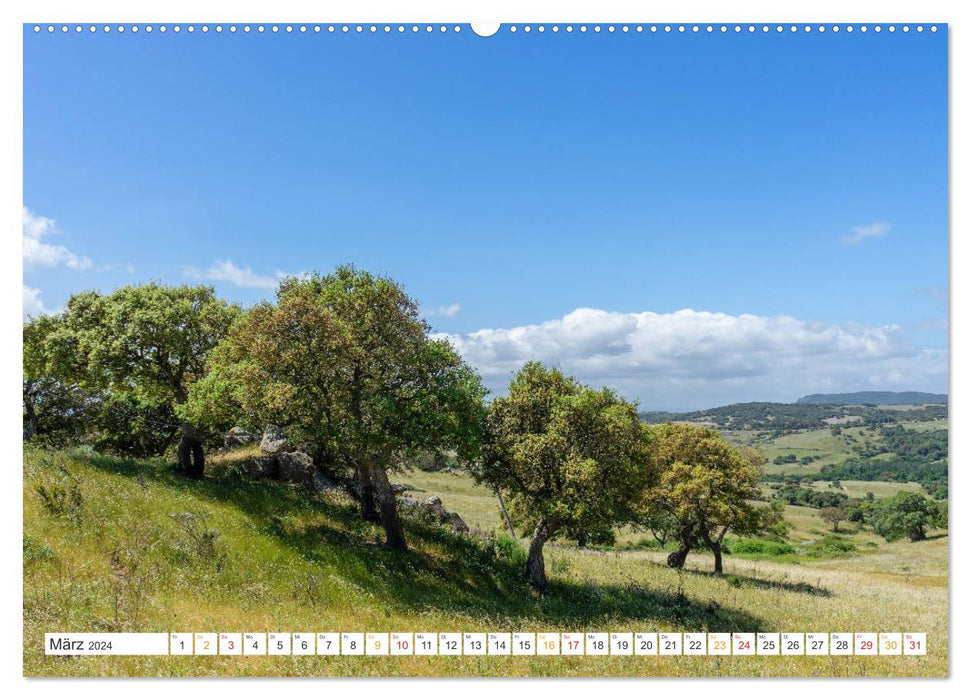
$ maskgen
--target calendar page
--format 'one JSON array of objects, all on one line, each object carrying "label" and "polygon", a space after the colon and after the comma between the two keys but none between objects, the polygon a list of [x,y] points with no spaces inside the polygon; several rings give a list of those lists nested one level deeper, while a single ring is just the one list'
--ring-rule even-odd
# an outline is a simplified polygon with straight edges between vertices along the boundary
[{"label": "calendar page", "polygon": [[23,675],[31,677],[445,676],[468,677],[940,677],[948,675],[949,432],[948,23],[886,22],[239,22],[227,14],[207,22],[27,21],[23,26]]}]

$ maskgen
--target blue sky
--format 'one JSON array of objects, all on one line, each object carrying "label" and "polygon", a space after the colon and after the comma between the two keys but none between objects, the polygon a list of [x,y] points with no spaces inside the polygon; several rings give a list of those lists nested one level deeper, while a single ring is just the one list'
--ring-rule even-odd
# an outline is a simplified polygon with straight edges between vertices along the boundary
[{"label": "blue sky", "polygon": [[947,33],[587,34],[501,32],[486,40],[465,29],[459,34],[120,34],[24,33],[24,312],[57,310],[73,292],[155,279],[170,283],[209,281],[225,296],[247,304],[270,295],[277,274],[330,269],[344,261],[394,276],[422,303],[435,330],[448,335],[497,392],[525,358],[554,362],[592,383],[610,384],[648,408],[686,409],[744,400],[793,400],[806,392],[874,389],[947,391]]}]

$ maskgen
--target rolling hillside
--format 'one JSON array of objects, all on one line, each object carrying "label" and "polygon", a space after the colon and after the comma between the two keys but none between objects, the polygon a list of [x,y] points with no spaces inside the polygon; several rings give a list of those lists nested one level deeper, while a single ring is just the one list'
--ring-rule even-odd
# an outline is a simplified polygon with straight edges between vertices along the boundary
[{"label": "rolling hillside", "polygon": [[799,398],[795,403],[800,404],[856,405],[908,405],[931,404],[948,404],[948,394],[934,394],[923,392],[897,392],[865,391],[859,392],[832,394],[812,394]]},{"label": "rolling hillside", "polygon": [[773,476],[861,479],[875,481],[915,481],[924,484],[928,493],[941,497],[946,493],[948,462],[948,410],[946,404],[840,405],[807,402],[791,404],[767,403],[743,403],[686,413],[642,412],[642,418],[648,422],[683,422],[716,428],[733,444],[759,448],[767,458],[766,473]]},{"label": "rolling hillside", "polygon": [[[111,459],[88,451],[56,452],[28,449],[24,461],[24,667],[26,675],[295,675],[740,675],[941,675],[946,672],[947,536],[864,548],[859,556],[790,563],[727,557],[726,577],[712,577],[710,556],[693,553],[683,574],[664,566],[664,551],[580,549],[556,542],[547,548],[552,591],[544,598],[522,583],[521,552],[410,519],[406,525],[411,551],[403,554],[383,550],[381,529],[360,519],[353,504],[339,490],[313,495],[278,484],[245,482],[233,468],[234,454],[215,462],[204,480],[185,480],[167,462]],[[552,657],[47,657],[40,651],[45,631],[441,631],[552,630],[659,631],[854,630],[926,630],[930,643],[928,657]],[[400,476],[415,496],[436,494],[480,530],[500,525],[491,494],[459,474],[414,472]],[[808,508],[792,512],[805,520],[800,537],[815,537],[816,519]]]}]

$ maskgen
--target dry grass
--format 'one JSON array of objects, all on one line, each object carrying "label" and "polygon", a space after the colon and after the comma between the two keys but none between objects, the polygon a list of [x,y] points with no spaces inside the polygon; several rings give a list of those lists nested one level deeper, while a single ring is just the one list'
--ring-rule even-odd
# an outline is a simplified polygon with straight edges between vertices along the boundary
[{"label": "dry grass", "polygon": [[[480,544],[411,522],[407,529],[413,552],[403,556],[382,550],[379,530],[358,520],[351,505],[337,493],[321,499],[276,486],[209,478],[200,483],[180,480],[166,466],[28,452],[24,467],[25,572],[24,579],[25,675],[145,675],[154,676],[271,675],[454,675],[660,676],[707,675],[938,676],[947,674],[947,537],[916,543],[881,544],[872,554],[800,565],[727,558],[726,577],[711,576],[708,556],[691,554],[688,571],[680,574],[663,565],[663,552],[604,552],[552,545],[546,558],[554,590],[544,599],[519,582],[519,572],[483,552]],[[570,630],[927,631],[930,653],[925,657],[584,657],[392,657],[45,657],[41,650],[44,631],[351,631]],[[442,496],[446,506],[483,527],[499,525],[494,499],[464,476],[418,473],[402,478],[424,494]],[[49,513],[34,490],[38,479],[74,478],[84,499],[78,518]],[[188,527],[184,513],[197,514]]]}]

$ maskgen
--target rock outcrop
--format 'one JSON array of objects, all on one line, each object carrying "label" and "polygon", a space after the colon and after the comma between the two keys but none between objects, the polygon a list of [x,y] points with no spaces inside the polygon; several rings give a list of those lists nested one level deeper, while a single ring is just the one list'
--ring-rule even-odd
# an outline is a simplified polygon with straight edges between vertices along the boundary
[{"label": "rock outcrop", "polygon": [[250,458],[241,464],[240,467],[244,475],[250,478],[259,479],[271,479],[276,478],[278,471],[277,458],[270,456]]},{"label": "rock outcrop", "polygon": [[224,437],[224,449],[229,450],[247,445],[255,441],[255,436],[242,428],[234,427],[228,431]]},{"label": "rock outcrop", "polygon": [[294,449],[290,442],[284,437],[278,427],[273,425],[268,425],[264,431],[260,444],[260,448],[263,453],[269,455],[278,455],[282,453],[293,451]]},{"label": "rock outcrop", "polygon": [[[246,460],[239,465],[244,476],[256,479],[271,479],[300,486],[314,492],[318,492],[336,488],[336,484],[325,476],[318,470],[310,456],[304,452],[292,449],[287,441],[276,433],[277,437],[265,435],[260,448],[267,452],[265,444],[277,451]],[[286,443],[286,451],[280,443]]]}]

